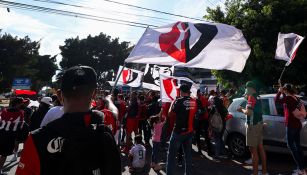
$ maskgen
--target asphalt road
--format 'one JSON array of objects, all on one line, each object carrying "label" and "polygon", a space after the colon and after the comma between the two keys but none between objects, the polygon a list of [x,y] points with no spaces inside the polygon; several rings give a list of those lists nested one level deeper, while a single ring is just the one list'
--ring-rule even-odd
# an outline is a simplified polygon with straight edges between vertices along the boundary
[{"label": "asphalt road", "polygon": [[[220,161],[216,161],[209,157],[206,152],[203,151],[204,156],[201,156],[196,153],[197,149],[194,145],[193,148],[193,175],[248,175],[252,173],[251,166],[247,165],[243,163],[247,158],[237,159],[231,158],[226,160]],[[292,158],[290,155],[286,155],[273,153],[268,153],[268,163],[269,173],[272,175],[287,175],[291,174],[291,171],[295,169],[295,166]],[[9,172],[9,175],[13,175],[15,171],[17,166],[17,162],[10,162],[12,156],[9,156],[5,165],[5,170]],[[153,169],[150,169],[149,164],[147,164],[147,170],[143,173],[136,175],[154,175],[156,174],[161,175],[165,175],[165,160],[164,163],[162,162],[163,169],[158,172],[153,171]],[[130,174],[128,170],[128,161],[126,155],[122,154],[122,174],[126,175]],[[176,167],[175,172],[176,175],[184,175],[184,168]],[[147,159],[150,163],[150,158],[151,150],[149,147],[147,150]],[[162,159],[166,160],[166,155],[165,153],[161,155]]]}]

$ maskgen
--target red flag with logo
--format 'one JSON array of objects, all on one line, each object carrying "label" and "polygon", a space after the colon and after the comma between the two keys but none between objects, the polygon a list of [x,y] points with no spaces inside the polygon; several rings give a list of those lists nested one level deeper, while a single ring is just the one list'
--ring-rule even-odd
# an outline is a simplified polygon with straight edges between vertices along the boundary
[{"label": "red flag with logo", "polygon": [[175,100],[176,98],[180,96],[180,91],[179,89],[181,84],[186,84],[190,86],[191,88],[191,96],[195,98],[197,97],[197,90],[199,89],[199,85],[195,83],[191,80],[189,78],[183,77],[176,77],[160,74],[160,89],[161,87],[160,93],[162,102],[171,102]]},{"label": "red flag with logo", "polygon": [[224,69],[240,72],[243,70],[247,59],[250,53],[250,49],[241,31],[230,25],[211,23],[200,23],[178,22],[176,23],[156,28],[147,28],[145,32],[129,56],[125,61],[127,62],[151,64],[177,66],[186,67],[190,67],[221,70]]}]

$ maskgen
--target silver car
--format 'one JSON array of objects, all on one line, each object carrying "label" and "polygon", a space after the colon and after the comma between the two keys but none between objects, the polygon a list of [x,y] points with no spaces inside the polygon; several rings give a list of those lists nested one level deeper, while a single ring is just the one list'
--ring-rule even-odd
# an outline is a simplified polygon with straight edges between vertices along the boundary
[{"label": "silver car", "polygon": [[[284,115],[283,105],[278,103],[276,105],[274,99],[276,94],[269,94],[267,95],[261,95],[262,108],[264,124],[264,145],[266,150],[270,152],[285,153],[289,153],[286,142],[286,131]],[[238,98],[233,100],[232,104],[230,105],[228,109],[230,117],[226,124],[226,130],[224,136],[224,140],[232,154],[237,157],[242,157],[247,153],[248,149],[246,146],[245,136],[246,134],[246,116],[242,113],[236,111],[240,107],[245,108],[248,101],[244,98]],[[303,127],[301,133],[301,145],[304,151],[304,154],[307,155],[307,120],[302,123]],[[304,103],[306,107],[307,104],[307,98],[299,97]]]}]

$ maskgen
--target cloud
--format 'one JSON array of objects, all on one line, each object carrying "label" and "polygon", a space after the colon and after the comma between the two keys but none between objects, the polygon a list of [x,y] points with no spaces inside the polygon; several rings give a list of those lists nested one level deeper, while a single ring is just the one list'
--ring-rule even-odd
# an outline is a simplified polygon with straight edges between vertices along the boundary
[{"label": "cloud", "polygon": [[0,28],[4,29],[4,31],[8,31],[8,32],[12,31],[15,33],[22,33],[26,35],[29,34],[36,38],[36,37],[45,35],[47,30],[51,29],[56,27],[44,23],[29,16],[21,14],[17,12],[11,10],[10,14],[5,10],[7,9],[0,8],[0,16],[1,16],[0,20],[0,24],[1,24]]},{"label": "cloud", "polygon": [[[42,39],[40,53],[54,55],[60,53],[59,46],[64,44],[65,39],[78,36],[81,38],[86,38],[89,34],[96,35],[102,32],[113,37],[119,37],[121,41],[131,41],[134,45],[141,36],[145,29],[116,24],[83,19],[76,17],[68,17],[37,12],[33,12],[11,9],[10,13],[7,12],[5,8],[0,8],[0,28],[4,29],[3,31],[22,37],[28,35],[33,40],[37,40]],[[78,8],[60,5],[52,5],[45,3],[40,3],[28,0],[24,3],[71,11],[99,16],[121,20],[133,21],[141,23],[152,24],[159,26],[179,20],[177,17],[167,16],[152,12],[133,8],[99,0],[75,0],[65,1],[65,2],[77,5],[93,7],[93,9]],[[162,3],[171,8],[166,8],[172,13],[174,13],[197,18],[202,18],[205,12],[207,6],[206,1],[192,0],[181,0],[170,2],[172,1],[158,0],[154,6],[146,4],[146,3],[140,0],[129,0],[128,4],[133,4],[155,9]],[[165,17],[174,21],[166,21],[131,15],[121,13],[121,12],[145,15],[160,17]],[[119,2],[127,3],[127,0],[116,0]]]},{"label": "cloud", "polygon": [[[109,23],[90,20],[83,19],[76,17],[68,17],[56,15],[37,12],[31,12],[12,9],[10,13],[7,12],[5,8],[0,8],[0,27],[5,32],[22,37],[27,35],[33,40],[37,40],[42,39],[41,44],[40,53],[45,54],[54,55],[60,53],[59,46],[64,44],[65,39],[79,36],[81,38],[86,38],[89,34],[96,35],[102,32],[113,37],[113,38],[118,37],[123,41],[128,39],[134,43],[136,42],[145,29],[140,29],[123,25]],[[50,4],[28,2],[27,4],[39,5],[64,10],[72,11],[111,18],[115,18],[123,20],[135,21],[139,20],[137,16],[130,16],[128,17],[122,14],[117,14],[109,9],[116,9],[117,11],[132,12],[130,8],[125,6],[121,6],[103,1],[97,0],[83,0],[76,3],[70,2],[77,5],[90,6],[98,9],[86,9],[55,5],[50,6]],[[132,0],[130,3],[136,4],[138,0]]]}]

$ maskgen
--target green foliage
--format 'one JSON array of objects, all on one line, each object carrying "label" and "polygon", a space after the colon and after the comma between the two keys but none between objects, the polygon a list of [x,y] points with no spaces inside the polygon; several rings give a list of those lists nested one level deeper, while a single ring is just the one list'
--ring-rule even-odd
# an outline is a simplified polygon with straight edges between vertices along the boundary
[{"label": "green foliage", "polygon": [[60,63],[61,68],[66,69],[72,66],[79,65],[77,64],[85,65],[93,67],[96,71],[98,76],[98,81],[101,83],[106,80],[107,76],[106,72],[111,72],[114,68],[116,73],[119,65],[123,65],[124,61],[127,57],[130,50],[129,46],[129,42],[119,42],[118,38],[113,39],[109,36],[101,33],[97,36],[92,37],[90,34],[86,39],[79,39],[79,37],[67,39],[64,46],[60,46],[61,54],[64,57]]},{"label": "green foliage", "polygon": [[9,34],[0,35],[0,71],[3,75],[0,82],[0,92],[7,92],[11,90],[12,84],[14,78],[30,78],[32,82],[32,89],[37,90],[46,85],[51,83],[52,77],[57,69],[56,62],[56,58],[49,55],[40,56],[38,51],[40,47],[39,42],[31,41],[29,37],[21,38],[14,37]]},{"label": "green foliage", "polygon": [[[279,77],[286,62],[274,59],[277,42],[278,33],[296,33],[302,36],[306,36],[307,32],[307,0],[249,0],[245,1],[241,0],[226,0],[225,5],[225,11],[222,11],[220,7],[213,9],[208,8],[205,18],[212,21],[229,24],[241,29],[247,41],[251,48],[251,52],[245,68],[241,74],[229,71],[213,71],[213,74],[217,76],[219,81],[224,85],[231,84],[239,86],[248,80],[257,80],[266,87],[270,87],[274,84],[276,84]],[[307,45],[305,40],[301,46],[293,63],[288,67],[282,81],[302,85],[307,83],[307,59],[305,58],[307,53]]]}]

